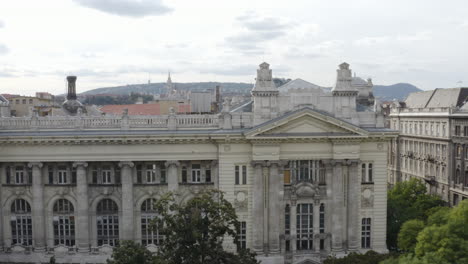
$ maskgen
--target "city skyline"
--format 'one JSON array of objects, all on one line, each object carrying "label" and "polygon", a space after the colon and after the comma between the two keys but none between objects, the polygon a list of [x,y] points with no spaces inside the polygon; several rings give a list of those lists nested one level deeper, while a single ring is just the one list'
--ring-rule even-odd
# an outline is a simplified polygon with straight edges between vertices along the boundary
[{"label": "city skyline", "polygon": [[216,1],[158,1],[104,0],[100,1],[78,0],[61,1],[50,0],[41,2],[21,1],[9,1],[0,4],[0,86],[0,92],[32,95],[36,90],[60,94],[65,92],[65,76],[71,74],[79,76],[78,92],[103,87],[140,83],[165,81],[169,69],[175,82],[228,81],[253,83],[255,77],[252,73],[260,62],[267,61],[274,67],[276,77],[299,78],[324,86],[333,86],[335,77],[333,70],[343,61],[350,63],[354,72],[363,78],[372,77],[375,83],[386,85],[402,82],[411,83],[424,90],[449,87],[463,86],[468,80],[464,65],[467,56],[462,50],[468,43],[468,21],[463,13],[468,5],[462,1],[453,1],[448,5],[442,1],[383,2],[361,1],[297,1],[281,3],[265,1],[220,3]]}]

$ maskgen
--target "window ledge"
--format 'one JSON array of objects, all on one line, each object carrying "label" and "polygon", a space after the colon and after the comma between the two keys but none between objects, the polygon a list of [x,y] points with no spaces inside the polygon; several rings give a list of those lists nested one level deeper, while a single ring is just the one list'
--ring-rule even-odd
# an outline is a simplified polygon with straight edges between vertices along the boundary
[{"label": "window ledge", "polygon": [[89,186],[98,187],[121,187],[122,184],[111,184],[95,183],[92,183],[88,184]]},{"label": "window ledge", "polygon": [[61,187],[76,187],[76,183],[72,184],[44,184],[44,186],[48,186]]},{"label": "window ledge", "polygon": [[137,186],[166,186],[169,184],[167,183],[135,183],[132,185]]},{"label": "window ledge", "polygon": [[198,183],[190,182],[184,183],[186,182],[180,182],[179,185],[214,185],[214,183],[212,182],[202,182]]},{"label": "window ledge", "polygon": [[374,182],[361,182],[362,185],[374,185]]},{"label": "window ledge", "polygon": [[13,184],[9,183],[11,184],[2,184],[2,186],[9,187],[19,187],[32,186],[32,184]]}]

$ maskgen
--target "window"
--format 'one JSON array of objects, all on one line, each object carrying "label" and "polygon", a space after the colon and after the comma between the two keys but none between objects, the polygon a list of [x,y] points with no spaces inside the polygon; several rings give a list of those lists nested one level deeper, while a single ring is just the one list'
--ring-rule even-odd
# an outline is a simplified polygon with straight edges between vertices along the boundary
[{"label": "window", "polygon": [[361,247],[364,248],[371,248],[371,218],[363,218],[362,220],[362,224],[361,243]]},{"label": "window", "polygon": [[33,104],[33,99],[29,99],[29,104]]},{"label": "window", "polygon": [[166,169],[164,165],[161,165],[160,170],[160,183],[166,183]]},{"label": "window", "polygon": [[468,135],[468,126],[464,126],[464,136],[467,137]]},{"label": "window", "polygon": [[191,174],[192,176],[192,182],[196,182],[197,183],[201,182],[201,165],[199,164],[192,164]]},{"label": "window", "polygon": [[457,184],[461,183],[460,172],[460,168],[457,168],[456,171],[455,180],[455,184]]},{"label": "window", "polygon": [[67,167],[65,166],[59,166],[58,169],[58,184],[67,184]]},{"label": "window", "polygon": [[464,179],[465,177],[464,182],[465,187],[468,187],[468,170],[465,170],[465,176]]},{"label": "window", "polygon": [[[365,183],[372,183],[373,181],[373,164],[371,163],[362,163],[361,166],[361,170],[362,182]],[[403,166],[406,167],[406,166],[407,165]],[[406,164],[406,159],[405,162]]]},{"label": "window", "polygon": [[320,206],[319,225],[319,229],[320,233],[324,233],[325,231],[325,207],[323,203]]},{"label": "window", "polygon": [[285,234],[290,234],[290,207],[288,203],[285,207]]},{"label": "window", "polygon": [[462,155],[462,150],[463,150],[462,146],[458,145],[460,146],[457,146],[457,151],[456,154],[458,158],[459,156],[459,159]]},{"label": "window", "polygon": [[207,166],[205,169],[205,182],[210,182],[212,181],[211,176],[211,167]]},{"label": "window", "polygon": [[18,99],[15,100],[16,104],[20,104],[20,100]]},{"label": "window", "polygon": [[297,161],[290,161],[290,169],[292,173],[293,179],[296,179],[299,183],[300,181],[317,182],[317,183],[323,179],[324,179],[324,167],[321,161],[317,160],[301,160]]},{"label": "window", "polygon": [[238,185],[243,184],[243,185],[247,184],[247,167],[244,165],[236,165],[235,168],[235,184]]},{"label": "window", "polygon": [[182,166],[181,174],[182,178],[182,182],[185,183],[187,182],[187,170],[186,166]]},{"label": "window", "polygon": [[144,246],[152,244],[156,245],[160,245],[165,237],[159,231],[157,223],[154,229],[152,229],[153,220],[157,217],[157,213],[154,207],[156,200],[154,199],[147,199],[142,203],[141,210],[141,224],[142,244]]},{"label": "window", "polygon": [[156,183],[156,165],[154,164],[148,164],[146,168],[146,182],[149,183]]},{"label": "window", "polygon": [[137,183],[142,183],[142,165],[140,164],[139,163],[136,167],[136,171]]},{"label": "window", "polygon": [[98,182],[98,171],[97,167],[93,166],[92,169],[92,183],[97,184]]},{"label": "window", "polygon": [[6,173],[5,177],[6,175],[6,183],[9,184],[10,184],[11,180],[11,168],[10,166],[6,166],[5,171]]},{"label": "window", "polygon": [[285,166],[283,172],[284,184],[290,184],[291,182],[291,171],[289,165],[289,161]]},{"label": "window", "polygon": [[12,244],[15,245],[32,246],[32,225],[31,208],[29,203],[23,199],[17,199],[12,203],[11,208],[11,222],[12,240]]},{"label": "window", "polygon": [[461,129],[459,125],[455,126],[455,134],[456,136],[460,136],[460,134],[461,130],[459,129]]},{"label": "window", "polygon": [[25,182],[25,170],[24,166],[16,166],[15,169],[15,183],[18,184],[24,184]]},{"label": "window", "polygon": [[22,99],[22,104],[26,104],[27,100],[26,102],[26,99]]},{"label": "window", "polygon": [[239,238],[237,248],[238,251],[242,249],[246,249],[246,231],[247,227],[246,226],[246,222],[244,221],[240,221],[238,230],[237,231]]},{"label": "window", "polygon": [[459,201],[459,195],[457,194],[453,194],[453,206],[454,206],[458,205]]},{"label": "window", "polygon": [[297,226],[296,224],[297,231],[297,250],[313,250],[313,204],[297,204]]},{"label": "window", "polygon": [[54,245],[62,245],[71,247],[75,245],[75,226],[74,209],[73,204],[68,200],[64,199],[60,199],[55,202],[53,209],[53,217],[54,239]]},{"label": "window", "polygon": [[119,229],[118,208],[117,204],[113,200],[109,199],[103,199],[98,203],[96,212],[97,222],[97,238],[98,246],[107,245],[114,246],[118,243],[119,235]]},{"label": "window", "polygon": [[111,168],[108,166],[104,166],[101,172],[101,176],[102,184],[110,184],[111,182]]}]

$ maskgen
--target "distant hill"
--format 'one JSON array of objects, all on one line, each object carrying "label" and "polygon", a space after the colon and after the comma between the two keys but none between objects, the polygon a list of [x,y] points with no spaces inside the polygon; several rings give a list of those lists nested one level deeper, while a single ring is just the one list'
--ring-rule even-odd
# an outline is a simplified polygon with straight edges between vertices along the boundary
[{"label": "distant hill", "polygon": [[[80,95],[112,94],[119,95],[128,95],[133,92],[135,93],[152,94],[160,94],[165,92],[165,83],[153,83],[149,84],[135,84],[123,86],[100,88],[95,89],[84,92]],[[220,82],[195,82],[193,83],[174,83],[176,88],[180,90],[203,91],[209,89],[213,89],[219,84],[222,88],[222,93],[226,94],[226,93],[249,94],[254,84],[244,83]],[[409,93],[421,91],[422,90],[408,83],[399,83],[387,86],[383,85],[374,85],[374,96],[384,101],[390,101],[394,99],[403,100],[406,98]]]},{"label": "distant hill", "polygon": [[379,98],[380,100],[385,101],[390,101],[396,99],[400,101],[401,101],[405,100],[409,93],[417,92],[422,91],[422,90],[411,84],[407,83],[398,83],[391,85],[387,86],[383,85],[374,85],[374,96]]}]

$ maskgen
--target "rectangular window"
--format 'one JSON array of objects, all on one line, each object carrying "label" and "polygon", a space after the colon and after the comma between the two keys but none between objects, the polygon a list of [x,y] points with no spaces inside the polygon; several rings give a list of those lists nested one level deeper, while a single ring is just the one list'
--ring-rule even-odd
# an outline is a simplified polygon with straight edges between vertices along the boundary
[{"label": "rectangular window", "polygon": [[323,203],[320,206],[319,224],[319,231],[320,233],[324,233],[325,231],[325,207]]},{"label": "rectangular window", "polygon": [[313,204],[297,204],[297,216],[296,221],[297,237],[296,242],[297,250],[313,250]]},{"label": "rectangular window", "polygon": [[[372,183],[373,181],[373,164],[371,163],[362,163],[361,168],[361,172],[362,182],[365,183]],[[406,166],[407,165],[403,166],[406,167]],[[412,167],[412,162],[411,165]],[[406,163],[406,160],[405,161]]]},{"label": "rectangular window", "polygon": [[186,166],[183,166],[181,171],[182,181],[183,183],[187,183],[187,170]]},{"label": "rectangular window", "polygon": [[72,175],[70,176],[72,176],[71,181],[72,184],[76,184],[77,180],[77,172],[76,168],[72,167],[71,172]]},{"label": "rectangular window", "polygon": [[235,185],[239,185],[240,183],[240,166],[236,165],[235,168]]},{"label": "rectangular window", "polygon": [[139,163],[136,167],[136,171],[137,183],[142,183],[142,165],[140,164]]},{"label": "rectangular window", "polygon": [[284,180],[284,184],[290,184],[291,182],[291,171],[289,166],[289,162],[284,168],[283,173]]},{"label": "rectangular window", "polygon": [[455,134],[456,136],[460,136],[460,134],[461,130],[459,125],[455,126]]},{"label": "rectangular window", "polygon": [[6,172],[6,183],[9,184],[10,184],[11,178],[11,168],[12,167],[8,166],[5,168]]},{"label": "rectangular window", "polygon": [[150,164],[146,166],[146,182],[149,183],[155,183],[156,181],[156,165],[154,164]]},{"label": "rectangular window", "polygon": [[209,182],[208,183],[212,181],[211,176],[211,169],[210,167],[206,167],[205,172],[205,182]]},{"label": "rectangular window", "polygon": [[468,137],[468,126],[464,126],[464,136],[467,137]]},{"label": "rectangular window", "polygon": [[191,172],[192,178],[192,182],[196,182],[197,183],[201,182],[201,165],[199,164],[192,164],[192,168]]},{"label": "rectangular window", "polygon": [[362,220],[362,224],[361,243],[361,247],[364,248],[371,248],[371,218],[363,218]]},{"label": "rectangular window", "polygon": [[15,169],[15,184],[24,184],[25,182],[25,170],[23,166],[16,166]]},{"label": "rectangular window", "polygon": [[290,206],[288,205],[286,205],[285,210],[285,234],[290,234]]},{"label": "rectangular window", "polygon": [[102,170],[101,175],[102,184],[111,184],[111,168],[108,166],[104,166]]},{"label": "rectangular window", "polygon": [[247,168],[244,164],[244,166],[242,166],[242,184],[245,185],[247,184]]},{"label": "rectangular window", "polygon": [[92,167],[92,182],[93,184],[97,184],[98,182],[98,171],[97,167],[93,166],[95,167]]},{"label": "rectangular window", "polygon": [[67,167],[65,166],[59,166],[58,169],[58,184],[66,184],[68,183],[67,178]]},{"label": "rectangular window", "polygon": [[325,183],[324,174],[324,167],[321,161],[317,160],[300,160],[296,161],[290,161],[290,170],[292,174],[292,178],[299,182],[304,181],[318,183],[322,182]]},{"label": "rectangular window", "polygon": [[160,182],[162,183],[166,183],[166,168],[162,165],[160,169]]},{"label": "rectangular window", "polygon": [[237,248],[238,251],[242,249],[246,249],[246,222],[244,221],[240,221],[239,229],[237,230],[238,232],[239,238]]},{"label": "rectangular window", "polygon": [[116,166],[115,169],[115,183],[117,184],[121,184],[121,168],[118,166]]}]

